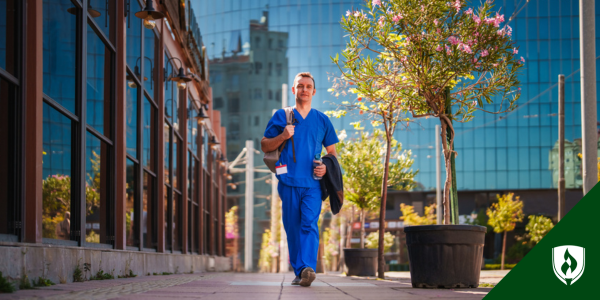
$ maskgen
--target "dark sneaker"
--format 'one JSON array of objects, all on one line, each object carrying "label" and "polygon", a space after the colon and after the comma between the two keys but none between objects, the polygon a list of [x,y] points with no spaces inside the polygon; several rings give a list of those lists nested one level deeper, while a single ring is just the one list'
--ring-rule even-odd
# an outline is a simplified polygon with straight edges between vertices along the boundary
[{"label": "dark sneaker", "polygon": [[295,279],[292,280],[291,285],[300,285],[300,282],[301,280],[299,276],[296,276]]},{"label": "dark sneaker", "polygon": [[300,285],[304,287],[306,287],[310,286],[312,282],[316,279],[316,275],[314,271],[311,267],[305,267],[301,273]]}]

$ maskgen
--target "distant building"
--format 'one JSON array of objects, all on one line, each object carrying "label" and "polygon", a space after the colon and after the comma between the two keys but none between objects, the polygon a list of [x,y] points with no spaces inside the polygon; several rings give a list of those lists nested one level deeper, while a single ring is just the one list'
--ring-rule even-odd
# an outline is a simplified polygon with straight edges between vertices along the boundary
[{"label": "distant building", "polygon": [[[210,59],[211,73],[211,83],[213,94],[213,108],[220,111],[222,123],[228,128],[227,149],[227,159],[232,162],[243,149],[247,140],[253,140],[255,149],[260,150],[260,142],[267,124],[272,115],[274,108],[282,108],[282,84],[288,81],[288,62],[287,55],[288,33],[269,30],[269,12],[263,11],[260,20],[250,20],[247,29],[251,43],[243,45],[241,36],[247,33],[240,30],[231,32],[228,45],[221,50],[221,56]],[[271,185],[265,182],[272,176],[265,173],[256,173],[255,178],[265,178],[253,181],[255,194],[253,252],[254,267],[258,265],[260,246],[264,230],[270,227],[270,203]],[[228,208],[236,205],[240,206],[239,215],[241,224],[245,215],[244,194],[244,184],[234,190],[230,189],[228,195]],[[263,167],[261,155],[254,154],[255,167]],[[245,181],[245,174],[234,174],[233,182]],[[241,230],[240,243],[243,244],[243,230]]]}]

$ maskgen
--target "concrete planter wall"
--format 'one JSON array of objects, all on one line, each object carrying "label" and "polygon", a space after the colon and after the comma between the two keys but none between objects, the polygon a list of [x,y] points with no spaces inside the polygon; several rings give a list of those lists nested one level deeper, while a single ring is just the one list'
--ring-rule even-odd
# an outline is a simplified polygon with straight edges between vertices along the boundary
[{"label": "concrete planter wall", "polygon": [[[101,270],[116,277],[128,273],[130,269],[138,276],[145,276],[149,274],[166,272],[175,273],[194,273],[212,271],[231,271],[231,259],[226,257],[189,254],[155,253],[149,252],[72,247],[49,245],[34,245],[19,243],[0,243],[0,271],[11,280],[19,280],[25,273],[31,280],[42,276],[56,283],[73,282],[73,273],[78,263],[83,272],[83,264],[88,262],[91,266],[91,275]],[[89,278],[89,273],[85,275]]]}]

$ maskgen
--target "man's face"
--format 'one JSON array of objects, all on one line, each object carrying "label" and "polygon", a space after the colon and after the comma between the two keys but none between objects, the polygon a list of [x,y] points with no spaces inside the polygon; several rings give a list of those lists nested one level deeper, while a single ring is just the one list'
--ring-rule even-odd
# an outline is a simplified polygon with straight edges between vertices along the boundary
[{"label": "man's face", "polygon": [[312,97],[315,95],[316,91],[314,88],[313,80],[308,77],[299,77],[292,88],[292,91],[296,98],[296,101],[308,102],[312,102]]}]

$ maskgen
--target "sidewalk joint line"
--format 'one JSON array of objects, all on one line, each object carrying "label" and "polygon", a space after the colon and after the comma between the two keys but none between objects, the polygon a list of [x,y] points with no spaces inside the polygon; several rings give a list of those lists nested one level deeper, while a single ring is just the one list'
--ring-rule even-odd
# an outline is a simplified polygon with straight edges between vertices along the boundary
[{"label": "sidewalk joint line", "polygon": [[283,275],[283,278],[281,284],[280,293],[278,299],[279,300],[281,300],[283,289],[283,285],[285,281],[285,275]]},{"label": "sidewalk joint line", "polygon": [[318,280],[336,289],[344,294],[357,300],[360,300],[360,298],[357,298],[351,295],[337,287],[332,285],[327,282],[324,281],[320,279]]}]

